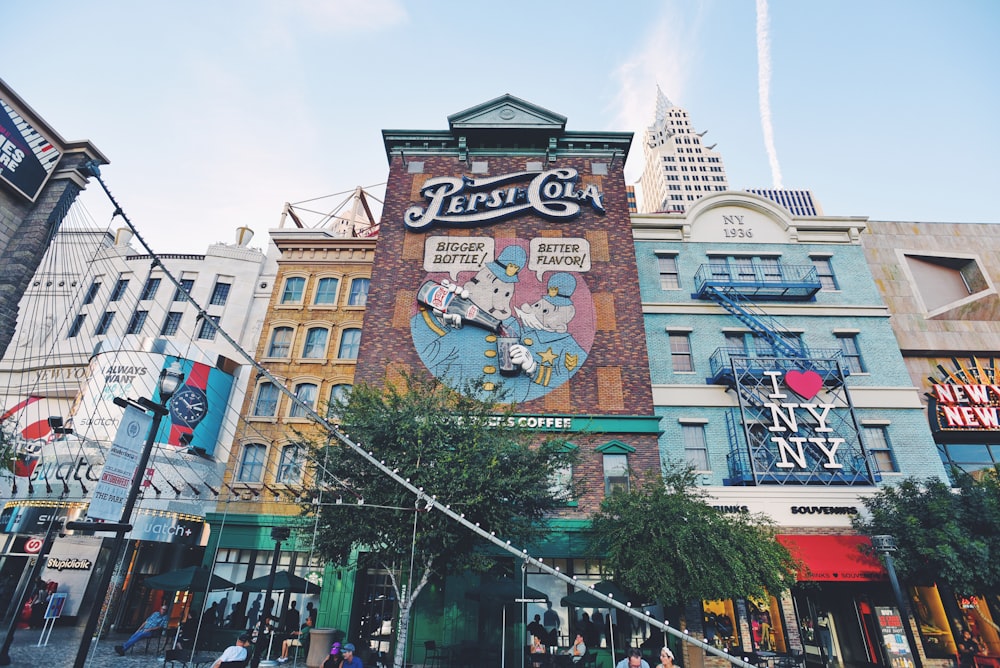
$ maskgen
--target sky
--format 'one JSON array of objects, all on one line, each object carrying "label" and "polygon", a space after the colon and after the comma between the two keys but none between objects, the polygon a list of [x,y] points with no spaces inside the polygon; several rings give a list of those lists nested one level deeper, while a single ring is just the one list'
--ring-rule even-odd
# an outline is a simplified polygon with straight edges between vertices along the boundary
[{"label": "sky", "polygon": [[[101,174],[126,214],[156,253],[203,253],[212,242],[232,243],[239,225],[255,230],[254,247],[266,245],[267,230],[278,226],[284,203],[306,202],[313,211],[333,210],[359,184],[380,198],[388,170],[381,129],[447,130],[447,116],[508,93],[567,117],[567,130],[641,132],[652,122],[657,84],[722,155],[731,189],[782,187],[811,189],[827,215],[938,222],[1000,222],[991,202],[1000,180],[1000,4],[992,0],[922,1],[681,0],[456,2],[443,0],[175,0],[158,4],[125,0],[3,0],[0,10],[4,30],[1,78],[66,140],[90,140],[110,161]],[[95,225],[116,227],[109,198],[93,183],[80,199]],[[626,181],[635,183],[641,171],[642,143],[635,140],[626,167]]]}]

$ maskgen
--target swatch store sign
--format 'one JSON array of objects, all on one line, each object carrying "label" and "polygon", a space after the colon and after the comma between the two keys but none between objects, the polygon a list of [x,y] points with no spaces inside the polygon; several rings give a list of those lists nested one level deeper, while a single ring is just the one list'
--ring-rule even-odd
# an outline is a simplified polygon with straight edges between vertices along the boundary
[{"label": "swatch store sign", "polygon": [[128,539],[187,545],[203,545],[207,542],[208,528],[204,522],[193,518],[185,518],[170,514],[162,515],[152,515],[140,514],[133,517],[133,529],[126,535]]}]

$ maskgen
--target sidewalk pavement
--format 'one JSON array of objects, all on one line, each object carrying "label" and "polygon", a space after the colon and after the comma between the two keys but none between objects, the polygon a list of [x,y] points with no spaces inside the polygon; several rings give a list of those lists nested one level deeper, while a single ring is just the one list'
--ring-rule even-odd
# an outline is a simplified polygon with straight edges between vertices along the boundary
[{"label": "sidewalk pavement", "polygon": [[[79,627],[57,627],[53,629],[46,646],[37,647],[42,634],[41,629],[17,630],[9,652],[12,667],[51,668],[72,668],[79,648],[83,629]],[[123,657],[118,656],[113,647],[129,637],[123,634],[114,634],[91,643],[86,668],[150,668],[164,665],[163,653],[156,651],[155,641],[150,641],[148,654],[143,653],[144,641],[140,641]],[[213,663],[219,653],[197,652],[199,656],[211,657]]]}]

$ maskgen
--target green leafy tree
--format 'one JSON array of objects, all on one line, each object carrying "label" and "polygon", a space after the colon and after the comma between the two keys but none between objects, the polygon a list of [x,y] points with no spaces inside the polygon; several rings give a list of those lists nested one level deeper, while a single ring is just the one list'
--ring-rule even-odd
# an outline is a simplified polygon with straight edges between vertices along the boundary
[{"label": "green leafy tree", "polygon": [[603,555],[616,584],[666,605],[683,605],[696,600],[777,595],[794,584],[798,565],[785,547],[775,540],[775,525],[763,515],[727,515],[711,507],[704,492],[697,487],[697,474],[687,465],[672,468],[663,476],[649,476],[637,489],[616,492],[605,499],[592,519],[594,554]]},{"label": "green leafy tree", "polygon": [[[401,386],[382,389],[364,385],[355,386],[348,400],[336,409],[346,434],[431,497],[498,535],[524,545],[544,532],[544,518],[566,502],[551,482],[555,473],[572,463],[573,454],[556,439],[534,444],[537,435],[520,429],[510,417],[511,409],[473,399],[468,394],[454,391],[437,380],[404,376]],[[414,495],[375,469],[352,449],[335,440],[315,454],[322,466],[316,473],[326,501],[314,510],[320,514],[316,547],[324,557],[343,566],[357,553],[359,568],[380,567],[388,571],[399,605],[394,667],[402,668],[412,605],[431,579],[464,570],[485,571],[492,562],[485,554],[483,540],[443,514],[415,507]]]},{"label": "green leafy tree", "polygon": [[908,478],[895,485],[883,487],[874,495],[863,500],[867,513],[854,518],[854,526],[868,536],[886,534],[896,537],[898,551],[894,556],[894,565],[900,579],[918,585],[940,584],[960,596],[1000,591],[1000,562],[995,555],[1000,554],[1000,485],[993,473],[975,477],[956,470],[956,488],[937,478],[926,480]]}]

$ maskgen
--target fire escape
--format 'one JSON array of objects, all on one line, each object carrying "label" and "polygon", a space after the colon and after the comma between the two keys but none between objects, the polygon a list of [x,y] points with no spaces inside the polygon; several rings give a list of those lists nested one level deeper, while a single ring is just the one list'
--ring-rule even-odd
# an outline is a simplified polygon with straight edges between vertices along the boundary
[{"label": "fire escape", "polygon": [[[718,348],[711,357],[709,383],[723,385],[736,393],[740,408],[729,411],[726,419],[729,444],[727,485],[795,484],[872,485],[880,479],[877,464],[863,447],[851,397],[846,388],[847,370],[839,349],[810,349],[763,307],[761,303],[813,301],[822,286],[814,265],[786,265],[773,258],[729,258],[702,265],[696,274],[693,298],[713,301],[750,329],[753,344]],[[775,435],[793,433],[800,443],[830,445],[829,436],[845,440],[837,443],[835,459],[816,447],[801,447],[797,458],[778,447]],[[802,381],[796,396],[789,389],[789,378]],[[815,413],[805,408],[811,404]]]}]

